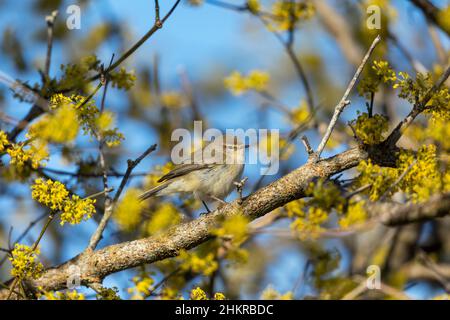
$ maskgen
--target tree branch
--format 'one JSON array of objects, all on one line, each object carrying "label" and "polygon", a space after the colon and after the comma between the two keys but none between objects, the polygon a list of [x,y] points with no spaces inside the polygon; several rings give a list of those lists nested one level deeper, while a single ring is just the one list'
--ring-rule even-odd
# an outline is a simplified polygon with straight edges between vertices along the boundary
[{"label": "tree branch", "polygon": [[[65,288],[72,265],[78,266],[81,271],[81,283],[86,284],[94,282],[99,283],[104,278],[110,274],[141,265],[155,262],[171,257],[177,256],[180,250],[193,248],[213,237],[211,231],[217,227],[218,217],[229,217],[240,212],[252,220],[262,216],[271,211],[305,195],[305,191],[312,180],[319,178],[327,178],[335,174],[353,167],[368,156],[367,152],[358,148],[354,148],[327,159],[322,160],[315,163],[308,163],[243,199],[242,204],[238,206],[238,200],[226,205],[210,214],[202,216],[196,220],[178,225],[161,234],[141,239],[109,246],[95,251],[86,251],[59,266],[46,270],[42,277],[31,282],[34,287],[40,286],[45,290],[57,290]],[[0,290],[0,299],[5,297],[5,290]]]}]

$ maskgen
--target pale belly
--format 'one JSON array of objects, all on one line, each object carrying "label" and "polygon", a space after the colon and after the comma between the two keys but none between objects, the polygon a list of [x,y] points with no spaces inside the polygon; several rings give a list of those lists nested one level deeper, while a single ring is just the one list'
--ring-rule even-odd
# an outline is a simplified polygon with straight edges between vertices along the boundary
[{"label": "pale belly", "polygon": [[222,165],[212,168],[194,171],[182,177],[175,180],[165,189],[160,192],[160,195],[168,195],[179,192],[184,193],[192,193],[198,199],[206,201],[210,201],[212,196],[223,200],[236,186],[232,183],[239,181],[245,165],[241,165],[229,165],[226,167]]}]

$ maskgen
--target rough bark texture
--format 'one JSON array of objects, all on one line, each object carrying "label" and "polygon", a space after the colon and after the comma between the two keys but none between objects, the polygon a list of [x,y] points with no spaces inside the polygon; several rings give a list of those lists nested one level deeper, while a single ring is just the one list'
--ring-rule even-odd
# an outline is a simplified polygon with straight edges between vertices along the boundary
[{"label": "rough bark texture", "polygon": [[[178,225],[159,235],[113,245],[94,251],[87,251],[60,265],[46,270],[40,278],[30,283],[30,287],[40,287],[44,290],[59,290],[66,287],[68,279],[74,278],[74,270],[80,270],[81,284],[98,283],[110,274],[141,265],[151,263],[176,256],[181,249],[190,249],[206,241],[212,237],[211,233],[220,218],[230,216],[241,212],[252,220],[262,216],[271,211],[291,201],[302,197],[310,181],[319,178],[327,178],[335,174],[353,167],[367,157],[367,152],[358,148],[354,148],[327,159],[316,162],[311,161],[276,181],[246,197],[240,205],[235,201],[210,214],[202,216],[196,220]],[[0,292],[0,299],[5,299],[9,291],[3,288]]]}]

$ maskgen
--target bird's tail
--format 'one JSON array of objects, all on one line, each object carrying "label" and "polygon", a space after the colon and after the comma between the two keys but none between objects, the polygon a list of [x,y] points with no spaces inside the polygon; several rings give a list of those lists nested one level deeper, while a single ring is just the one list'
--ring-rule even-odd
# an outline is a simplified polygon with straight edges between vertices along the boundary
[{"label": "bird's tail", "polygon": [[156,195],[162,190],[166,188],[169,184],[167,181],[157,186],[156,186],[140,195],[139,198],[140,201],[143,201],[151,197]]}]

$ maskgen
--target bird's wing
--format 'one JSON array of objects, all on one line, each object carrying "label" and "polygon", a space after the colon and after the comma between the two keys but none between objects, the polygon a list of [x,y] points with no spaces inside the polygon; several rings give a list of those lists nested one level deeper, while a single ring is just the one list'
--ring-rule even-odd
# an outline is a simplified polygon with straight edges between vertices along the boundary
[{"label": "bird's wing", "polygon": [[203,169],[209,168],[213,166],[212,164],[180,164],[168,173],[160,178],[157,182],[161,182],[172,179],[176,177],[182,176],[191,172]]}]

